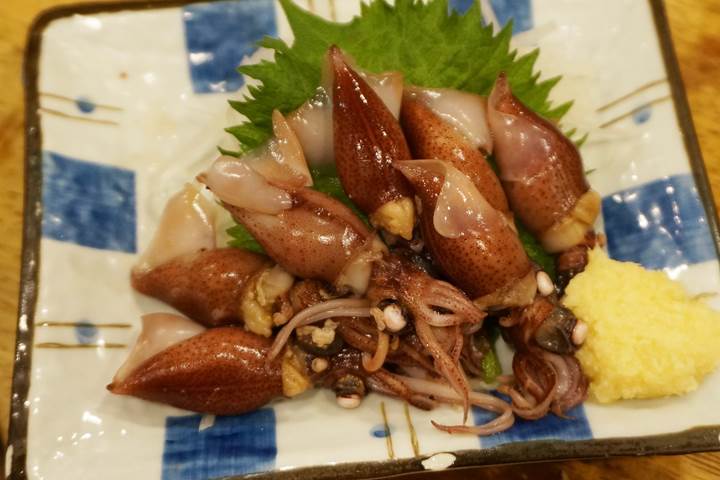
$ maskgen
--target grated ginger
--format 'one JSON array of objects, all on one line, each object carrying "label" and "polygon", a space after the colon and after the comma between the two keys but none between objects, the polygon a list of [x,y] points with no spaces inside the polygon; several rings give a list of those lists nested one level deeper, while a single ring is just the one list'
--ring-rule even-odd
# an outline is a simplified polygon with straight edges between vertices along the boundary
[{"label": "grated ginger", "polygon": [[590,380],[590,395],[599,402],[609,402],[621,399],[648,398],[687,393],[696,389],[703,378],[720,364],[720,314],[698,299],[690,298],[681,284],[668,278],[664,272],[646,270],[637,264],[611,260],[600,248],[589,252],[589,262],[584,272],[576,276],[567,287],[563,303],[574,312],[577,317],[587,323],[589,328],[586,342],[576,355]]}]

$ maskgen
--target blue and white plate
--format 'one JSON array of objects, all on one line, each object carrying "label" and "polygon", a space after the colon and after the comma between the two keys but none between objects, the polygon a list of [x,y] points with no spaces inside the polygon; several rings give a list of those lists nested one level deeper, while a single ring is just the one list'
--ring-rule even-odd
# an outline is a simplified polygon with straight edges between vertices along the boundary
[{"label": "blue and white plate", "polygon": [[[270,56],[253,45],[264,35],[290,36],[287,22],[274,0],[247,0],[189,4],[143,3],[67,7],[45,13],[35,23],[28,46],[26,69],[28,141],[24,260],[8,466],[11,479],[144,479],[185,480],[263,473],[291,478],[348,478],[481,464],[621,454],[668,453],[720,449],[720,372],[713,373],[696,392],[681,397],[601,405],[589,402],[571,411],[569,420],[550,416],[535,422],[518,421],[510,431],[484,438],[446,434],[433,428],[429,419],[456,424],[461,412],[449,407],[426,412],[371,394],[357,411],[338,409],[331,391],[317,391],[237,417],[204,416],[109,393],[104,388],[129,351],[139,331],[140,314],[169,308],[131,291],[128,271],[149,241],[167,197],[217,155],[216,145],[234,146],[223,128],[241,121],[226,102],[241,97],[246,86],[234,66]],[[522,52],[541,46],[538,65],[545,76],[564,75],[553,94],[555,101],[576,100],[564,123],[590,135],[582,150],[591,183],[603,196],[603,224],[611,257],[665,270],[694,293],[720,293],[716,218],[672,50],[661,1],[630,0],[482,0],[485,17],[500,25],[514,18],[514,45]],[[359,0],[300,0],[300,5],[342,22],[359,13]],[[449,8],[466,9],[472,0],[452,0]],[[475,423],[487,421],[483,411],[472,412]]]}]

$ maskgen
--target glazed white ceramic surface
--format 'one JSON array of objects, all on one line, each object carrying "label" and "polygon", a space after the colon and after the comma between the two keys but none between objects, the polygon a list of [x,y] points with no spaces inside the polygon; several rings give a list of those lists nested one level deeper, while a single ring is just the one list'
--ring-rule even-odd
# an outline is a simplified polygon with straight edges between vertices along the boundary
[{"label": "glazed white ceramic surface", "polygon": [[[191,73],[192,53],[188,52],[187,10],[179,7],[71,16],[53,21],[43,32],[39,71],[42,143],[44,153],[104,166],[119,167],[133,174],[136,238],[126,250],[93,247],[46,235],[42,239],[37,309],[30,384],[27,472],[32,479],[177,479],[200,478],[197,469],[174,470],[167,465],[168,417],[184,417],[191,413],[126,397],[112,396],[105,388],[138,336],[141,314],[172,309],[131,291],[128,271],[149,241],[166,199],[214,159],[217,145],[234,147],[233,140],[223,129],[242,120],[228,107],[227,100],[241,98],[246,87],[238,91],[199,92]],[[677,120],[649,4],[636,0],[535,0],[528,2],[532,27],[514,35],[515,46],[522,52],[541,46],[538,65],[544,76],[564,75],[552,95],[554,101],[576,100],[562,124],[590,134],[582,150],[591,185],[608,200],[620,191],[671,178],[692,176]],[[396,458],[415,456],[403,404],[372,394],[353,412],[338,408],[330,391],[315,391],[292,400],[272,403],[275,456],[260,463],[230,467],[235,474],[266,470],[388,459],[387,438],[377,429],[384,424],[379,405],[384,402]],[[720,372],[715,372],[694,392],[682,397],[601,405],[587,401],[583,413],[591,438],[624,437],[677,432],[696,426],[720,424]],[[461,422],[461,411],[448,407],[426,412],[409,408],[421,455],[492,446],[488,439],[443,433],[433,428],[429,419],[451,424]],[[693,293],[720,291],[718,262],[714,257],[663,265]],[[346,21],[360,10],[357,0],[298,2],[324,15]],[[42,327],[43,322],[78,322],[130,324],[130,328],[102,328]],[[274,27],[282,38],[289,39],[290,31],[278,5],[274,7]],[[505,16],[503,2],[482,1],[489,19]],[[37,348],[48,343],[75,344],[94,343],[98,348]],[[558,440],[589,438],[586,433],[557,433]],[[202,418],[201,427],[213,430],[215,418]],[[245,62],[268,57],[268,52],[253,52]],[[614,106],[598,112],[601,107],[626,96]],[[77,98],[92,104],[83,112]],[[507,370],[509,352],[500,347]],[[118,348],[102,348],[103,343],[125,345]],[[519,440],[539,438],[532,431]],[[637,92],[640,87],[656,81],[655,85]],[[209,469],[209,474],[229,472]]]}]

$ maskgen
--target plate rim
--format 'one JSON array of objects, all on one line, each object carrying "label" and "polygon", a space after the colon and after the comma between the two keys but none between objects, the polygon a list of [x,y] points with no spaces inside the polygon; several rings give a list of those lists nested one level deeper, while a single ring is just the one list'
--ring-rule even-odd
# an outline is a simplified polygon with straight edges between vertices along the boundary
[{"label": "plate rim", "polygon": [[[180,7],[195,3],[207,3],[207,0],[124,0],[112,3],[92,3],[64,5],[41,11],[28,29],[23,67],[23,77],[25,108],[25,141],[22,261],[12,384],[11,409],[7,449],[11,451],[9,480],[26,480],[28,408],[25,404],[29,392],[34,328],[33,322],[38,292],[42,210],[42,145],[39,113],[38,74],[43,31],[51,22],[67,16]],[[580,441],[546,440],[515,442],[492,447],[447,452],[456,456],[452,469],[561,460],[650,455],[668,455],[720,451],[720,425],[697,427],[679,432],[647,436],[584,440]],[[705,212],[718,259],[720,259],[720,226],[711,188],[700,148],[674,47],[663,0],[647,0],[650,6],[677,117],[696,187]],[[357,462],[294,468],[290,470],[261,472],[227,478],[280,479],[287,480],[364,478],[427,471],[421,462],[435,454],[405,459]]]}]

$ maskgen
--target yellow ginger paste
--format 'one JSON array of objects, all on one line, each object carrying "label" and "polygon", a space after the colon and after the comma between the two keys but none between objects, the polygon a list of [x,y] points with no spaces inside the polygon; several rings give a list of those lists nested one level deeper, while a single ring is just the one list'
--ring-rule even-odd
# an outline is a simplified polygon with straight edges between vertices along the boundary
[{"label": "yellow ginger paste", "polygon": [[703,301],[689,297],[681,284],[670,279],[662,271],[649,271],[636,264],[612,260],[600,248],[589,252],[589,262],[584,272],[576,276],[567,287],[563,303],[575,313],[577,317],[587,323],[589,328],[586,342],[576,355],[590,380],[590,396],[600,402],[610,402],[620,399],[648,398],[687,393],[697,388],[703,377],[715,369],[720,361],[720,313],[707,306]]}]

